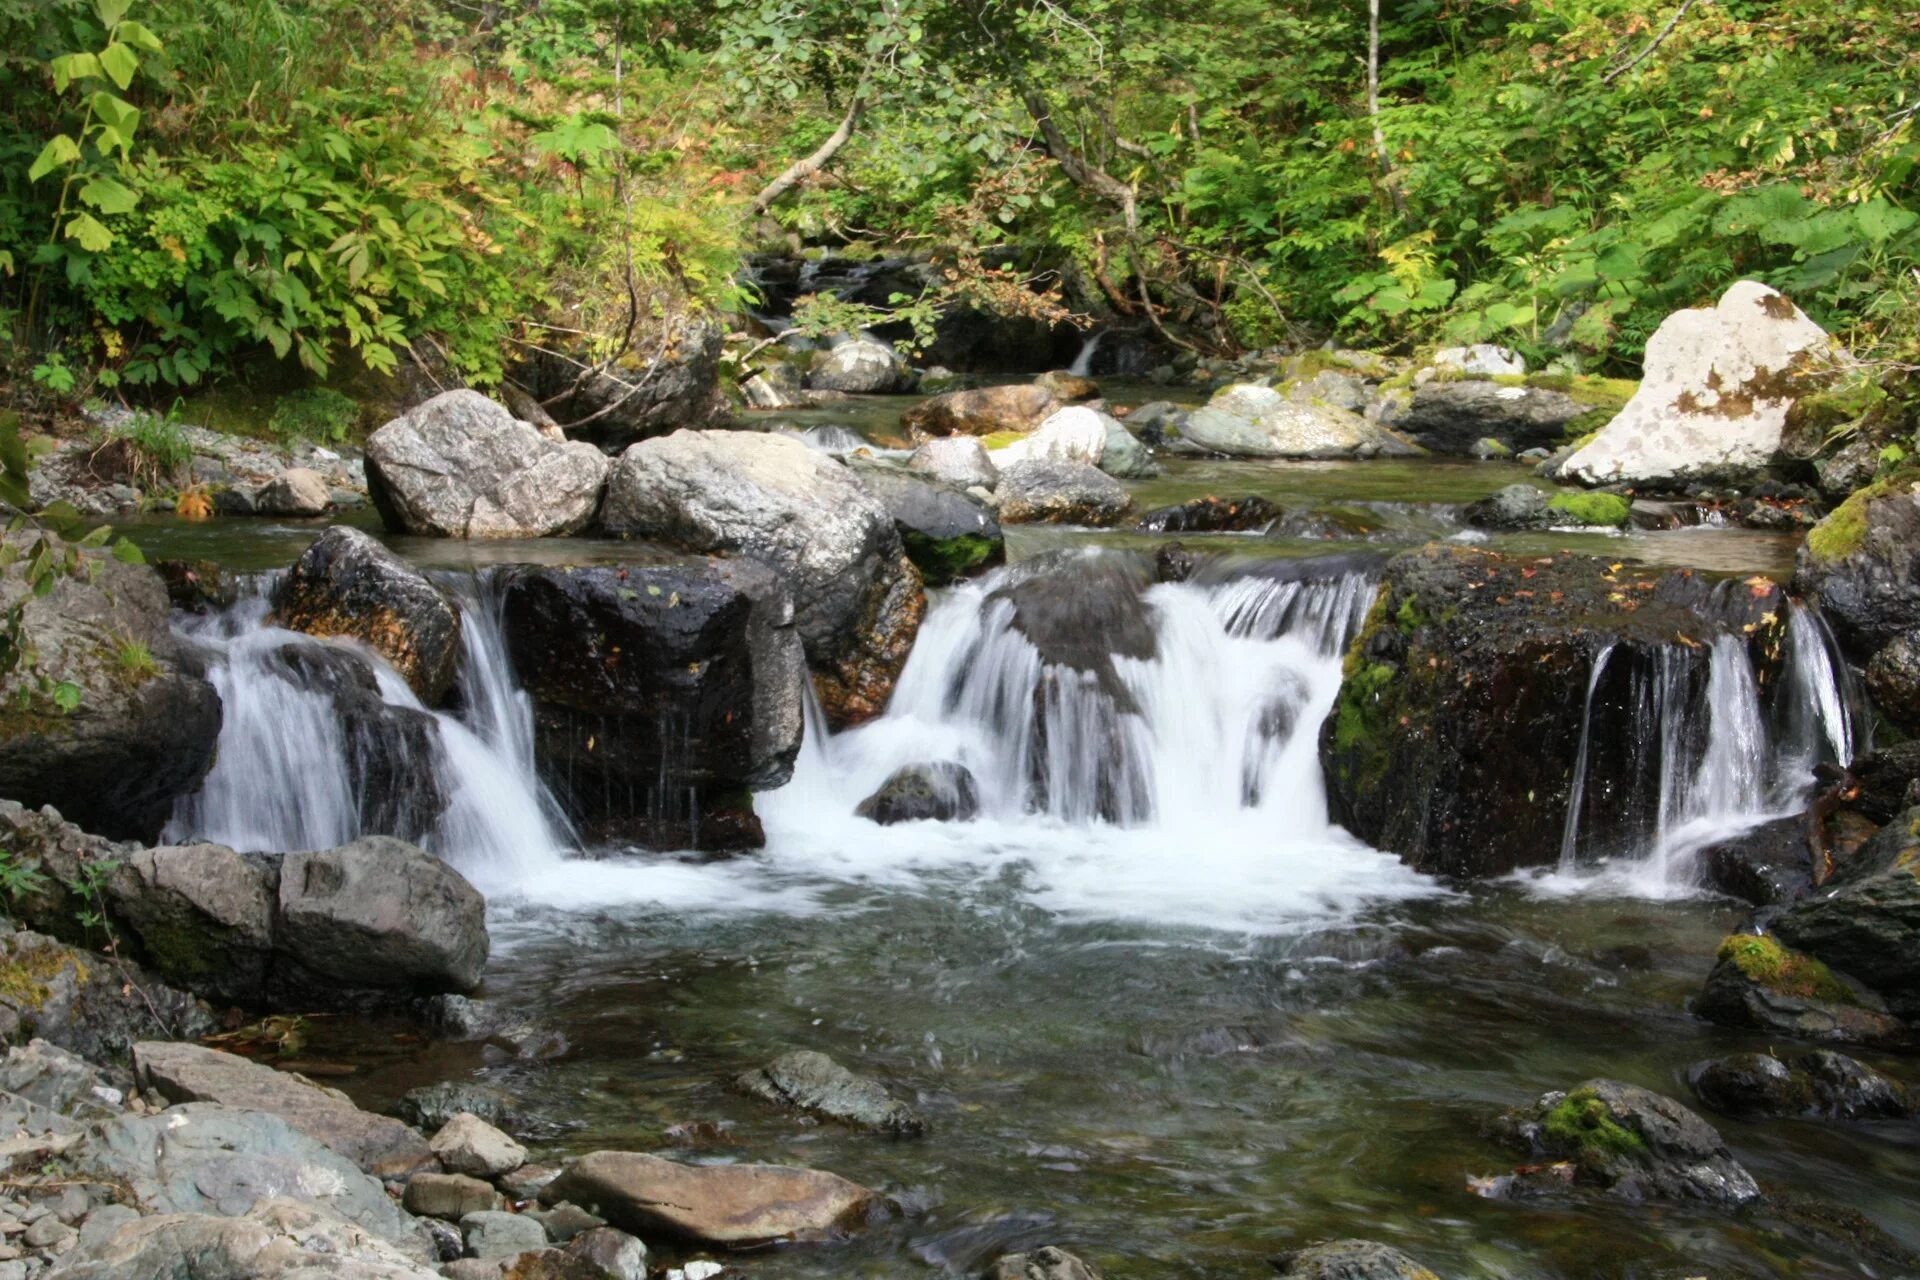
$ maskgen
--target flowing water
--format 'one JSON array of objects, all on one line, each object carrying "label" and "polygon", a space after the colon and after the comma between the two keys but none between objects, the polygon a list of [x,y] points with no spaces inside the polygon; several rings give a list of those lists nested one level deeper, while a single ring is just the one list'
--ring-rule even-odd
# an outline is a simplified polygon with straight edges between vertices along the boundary
[{"label": "flowing water", "polygon": [[[1694,891],[1687,862],[1700,841],[1794,806],[1818,761],[1852,756],[1852,697],[1818,617],[1794,612],[1781,679],[1763,685],[1739,642],[1666,650],[1650,665],[1602,648],[1587,683],[1587,725],[1627,718],[1646,782],[1617,786],[1615,752],[1582,747],[1559,868],[1497,884],[1450,886],[1416,874],[1329,823],[1315,740],[1339,684],[1341,655],[1372,597],[1371,573],[1311,542],[1207,579],[1146,589],[1144,631],[1083,668],[1049,664],[1017,628],[1006,592],[1022,564],[938,596],[885,716],[831,737],[812,713],[793,781],[757,798],[769,844],[758,856],[721,861],[578,848],[536,779],[528,710],[503,654],[489,563],[619,561],[621,545],[583,540],[485,547],[397,540],[398,549],[439,572],[466,615],[457,711],[426,712],[400,680],[372,659],[379,706],[432,725],[412,771],[446,800],[422,838],[488,892],[495,948],[483,995],[510,1016],[564,1036],[564,1052],[521,1057],[503,1043],[422,1045],[408,1028],[320,1023],[314,1045],[358,1065],[340,1084],[370,1106],[434,1078],[473,1078],[511,1091],[531,1138],[554,1154],[612,1147],[824,1166],[888,1192],[897,1209],[849,1242],[752,1254],[740,1270],[766,1277],[972,1275],[1005,1248],[1057,1242],[1124,1276],[1254,1277],[1277,1250],[1344,1234],[1388,1240],[1452,1277],[1890,1276],[1859,1247],[1774,1214],[1481,1199],[1468,1181],[1512,1165],[1482,1134],[1492,1113],[1595,1075],[1620,1076],[1684,1099],[1689,1064],[1765,1041],[1696,1022],[1686,1011],[1719,939],[1745,912]],[[295,651],[350,649],[273,629],[260,596],[187,624],[228,707],[217,769],[169,831],[257,849],[326,846],[355,835],[366,820],[351,729]],[[1762,1182],[1840,1202],[1919,1251],[1920,1131],[1904,1126],[1715,1121]],[[1386,545],[1459,531],[1419,505],[1481,497],[1520,473],[1498,464],[1373,464],[1328,468],[1206,464],[1139,486],[1141,500],[1262,490],[1406,512]],[[821,1049],[915,1102],[934,1125],[929,1138],[900,1142],[801,1120],[739,1095],[726,1079],[793,1047]],[[962,763],[980,785],[978,820],[877,827],[852,809],[901,764]],[[312,527],[226,524],[135,528],[152,553],[208,555],[250,569],[285,566]],[[1688,530],[1671,557],[1741,573],[1779,566],[1781,548],[1725,530]],[[1581,830],[1611,804],[1641,805],[1648,835],[1631,849],[1591,848]],[[1039,531],[1012,554],[1126,544],[1128,539]],[[1622,554],[1661,559],[1654,535],[1586,536]]]}]

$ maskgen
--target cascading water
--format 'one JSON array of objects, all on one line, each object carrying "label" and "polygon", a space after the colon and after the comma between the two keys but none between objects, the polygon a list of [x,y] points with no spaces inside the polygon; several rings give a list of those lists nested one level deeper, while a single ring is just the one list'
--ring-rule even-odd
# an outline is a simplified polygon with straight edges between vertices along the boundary
[{"label": "cascading water", "polygon": [[1099,348],[1104,335],[1096,330],[1086,338],[1069,367],[1068,372],[1079,377],[1089,377],[1092,372],[1092,361]]},{"label": "cascading water", "polygon": [[398,834],[439,852],[483,888],[514,885],[553,861],[573,842],[534,774],[531,717],[525,696],[514,686],[501,637],[498,606],[481,581],[468,581],[462,593],[461,714],[427,711],[403,680],[371,651],[349,641],[323,640],[271,626],[268,592],[244,598],[223,614],[182,623],[183,635],[203,651],[224,715],[216,763],[199,792],[180,801],[165,834],[172,841],[209,840],[249,852],[330,848],[367,834]]}]

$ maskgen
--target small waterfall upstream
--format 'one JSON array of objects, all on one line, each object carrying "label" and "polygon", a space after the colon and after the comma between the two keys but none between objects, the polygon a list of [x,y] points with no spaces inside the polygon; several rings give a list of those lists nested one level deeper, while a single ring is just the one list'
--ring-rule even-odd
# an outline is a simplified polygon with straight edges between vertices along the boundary
[{"label": "small waterfall upstream", "polygon": [[184,622],[182,632],[206,656],[209,678],[222,698],[224,717],[216,762],[199,792],[181,801],[164,835],[171,842],[214,841],[248,852],[330,848],[368,834],[399,834],[441,854],[484,888],[515,884],[558,859],[575,841],[535,774],[531,714],[527,699],[514,683],[501,636],[499,605],[482,578],[450,582],[463,610],[458,713],[426,709],[403,679],[373,652],[351,641],[322,640],[270,625],[269,583],[222,614]]},{"label": "small waterfall upstream", "polygon": [[1084,340],[1069,367],[1068,372],[1079,377],[1089,377],[1092,372],[1092,362],[1101,344],[1104,335],[1097,331],[1092,333]]}]

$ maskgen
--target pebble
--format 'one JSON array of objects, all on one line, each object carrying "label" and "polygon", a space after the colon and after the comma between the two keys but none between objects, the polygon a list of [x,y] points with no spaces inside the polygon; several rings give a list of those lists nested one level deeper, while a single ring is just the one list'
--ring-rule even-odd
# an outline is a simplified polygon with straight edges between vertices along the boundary
[{"label": "pebble", "polygon": [[72,1225],[85,1218],[92,1208],[92,1200],[86,1190],[77,1186],[64,1188],[52,1204],[53,1212],[62,1222]]},{"label": "pebble", "polygon": [[24,1242],[31,1248],[46,1248],[61,1240],[70,1238],[76,1233],[50,1212],[37,1219],[29,1225],[23,1237]]}]

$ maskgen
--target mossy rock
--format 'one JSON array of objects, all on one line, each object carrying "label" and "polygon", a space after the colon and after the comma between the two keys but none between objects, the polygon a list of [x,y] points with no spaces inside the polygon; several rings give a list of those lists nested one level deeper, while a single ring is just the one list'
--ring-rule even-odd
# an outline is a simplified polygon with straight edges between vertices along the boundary
[{"label": "mossy rock", "polygon": [[1032,432],[1014,431],[998,431],[980,437],[981,443],[989,452],[1004,448],[1028,437]]},{"label": "mossy rock", "polygon": [[928,586],[944,586],[1005,562],[1005,542],[1003,537],[966,534],[948,538],[935,538],[916,530],[901,528],[901,536],[907,556],[920,571]]},{"label": "mossy rock", "polygon": [[1549,510],[1565,518],[1566,522],[1587,526],[1619,528],[1627,525],[1631,512],[1631,501],[1621,496],[1604,492],[1565,491],[1556,495],[1547,503]]},{"label": "mossy rock", "polygon": [[1613,1156],[1632,1156],[1646,1151],[1647,1143],[1640,1135],[1618,1123],[1608,1105],[1592,1087],[1575,1089],[1544,1115],[1542,1123],[1545,1135],[1563,1149],[1584,1157],[1591,1153]]},{"label": "mossy rock", "polygon": [[1807,534],[1805,552],[1814,562],[1831,564],[1845,559],[1863,547],[1868,529],[1868,508],[1875,501],[1892,493],[1910,490],[1920,479],[1920,468],[1906,468],[1855,492],[1825,517]]},{"label": "mossy rock", "polygon": [[1717,951],[1717,959],[1731,964],[1749,980],[1779,994],[1855,1006],[1861,1003],[1854,991],[1836,977],[1828,966],[1813,957],[1796,952],[1768,935],[1735,934],[1724,939]]}]

